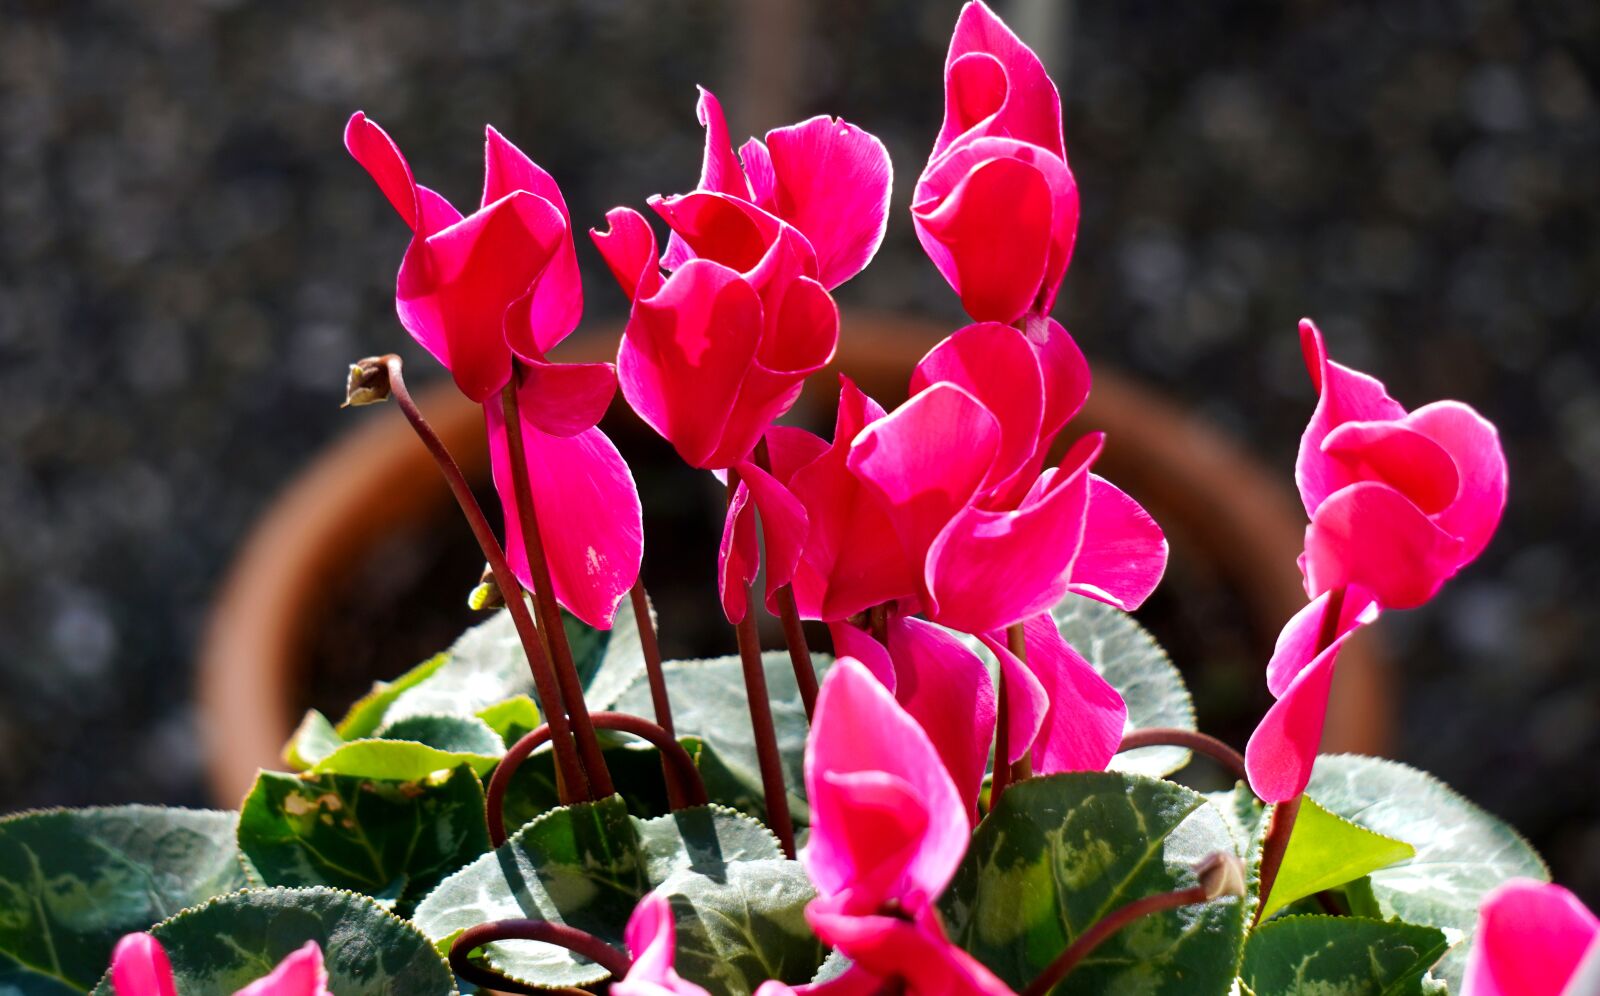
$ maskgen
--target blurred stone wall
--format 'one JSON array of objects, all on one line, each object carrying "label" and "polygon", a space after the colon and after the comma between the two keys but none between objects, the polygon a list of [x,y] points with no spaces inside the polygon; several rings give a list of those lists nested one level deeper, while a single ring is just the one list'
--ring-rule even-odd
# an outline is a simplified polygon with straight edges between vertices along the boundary
[{"label": "blurred stone wall", "polygon": [[[362,107],[394,133],[425,181],[461,203],[476,197],[483,123],[492,121],[561,180],[579,226],[597,223],[606,207],[692,186],[699,158],[693,84],[716,88],[741,134],[779,124],[759,112],[839,113],[883,136],[899,169],[886,250],[841,300],[959,320],[952,297],[916,249],[905,208],[938,121],[940,65],[957,2],[834,0],[793,8],[762,0],[779,32],[740,23],[738,0],[462,0],[458,3],[0,0],[0,808],[98,801],[203,801],[189,698],[189,660],[210,591],[254,516],[314,449],[350,422],[335,411],[345,361],[402,344],[390,297],[405,230],[339,144],[344,118]],[[1431,607],[1384,621],[1404,678],[1402,757],[1432,770],[1533,836],[1568,883],[1600,902],[1600,806],[1593,791],[1600,734],[1596,544],[1600,513],[1600,237],[1600,8],[1589,0],[1472,0],[1066,3],[1026,0],[1018,21],[1036,25],[1065,97],[1068,146],[1083,193],[1083,227],[1058,312],[1093,358],[1135,371],[1226,428],[1290,478],[1295,442],[1313,401],[1296,350],[1295,319],[1316,316],[1341,360],[1374,371],[1409,405],[1447,396],[1469,401],[1502,427],[1513,471],[1512,504],[1497,542]],[[583,246],[592,321],[616,320],[622,303],[589,247]]]}]

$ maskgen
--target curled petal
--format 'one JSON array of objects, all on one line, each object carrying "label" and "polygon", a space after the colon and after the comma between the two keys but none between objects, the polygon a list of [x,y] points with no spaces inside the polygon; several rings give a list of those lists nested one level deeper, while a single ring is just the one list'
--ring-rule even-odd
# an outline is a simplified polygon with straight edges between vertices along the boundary
[{"label": "curled petal", "polygon": [[[808,527],[805,509],[783,484],[750,462],[738,464],[741,483],[729,511],[719,559],[722,569],[721,589],[724,608],[730,622],[738,623],[746,610],[743,595],[747,584],[753,580],[758,566],[754,527],[749,524],[752,512],[759,511],[766,552],[766,595],[769,605],[774,605],[776,590],[791,582],[803,548]],[[749,501],[741,501],[738,494],[748,492]]]},{"label": "curled petal", "polygon": [[975,813],[994,735],[997,707],[993,683],[981,659],[965,644],[944,628],[912,617],[892,618],[888,628],[889,652],[894,664],[896,699],[929,735],[965,804],[968,815]]},{"label": "curled petal", "polygon": [[1092,379],[1088,362],[1072,337],[1055,319],[1040,316],[1030,318],[1025,322],[1024,332],[1039,361],[1044,380],[1045,398],[1041,429],[1041,441],[1047,445],[1081,409],[1089,395]]},{"label": "curled petal", "polygon": [[1053,200],[1049,183],[1036,165],[1012,158],[992,158],[972,168],[944,198],[921,202],[912,209],[916,232],[926,252],[962,300],[963,307],[975,320],[1012,323],[1030,309],[1040,297],[1050,259]]},{"label": "curled petal", "polygon": [[1000,440],[996,457],[979,490],[987,490],[1015,474],[1031,457],[1039,441],[1045,401],[1045,388],[1038,358],[1022,332],[1005,324],[986,322],[964,327],[934,346],[916,365],[910,383],[910,392],[917,393],[937,382],[951,383],[969,392],[994,416],[1000,427]]},{"label": "curled petal", "polygon": [[524,386],[521,396],[524,414],[534,427],[547,434],[557,436],[572,436],[595,426],[604,415],[617,389],[616,367],[609,363],[560,364],[534,360],[526,363],[523,370]]},{"label": "curled petal", "polygon": [[654,233],[642,215],[632,209],[619,207],[607,212],[608,230],[591,229],[590,236],[617,281],[631,300],[653,296],[661,288],[662,278],[656,257],[657,245]]},{"label": "curled petal", "polygon": [[234,996],[331,996],[328,987],[328,977],[321,949],[315,941],[308,941],[305,945],[285,957],[270,974],[238,991]]},{"label": "curled petal", "polygon": [[1297,673],[1253,733],[1246,750],[1246,768],[1252,790],[1266,803],[1286,802],[1301,794],[1309,782],[1322,737],[1337,654],[1356,627],[1340,635]]},{"label": "curled petal", "polygon": [[460,220],[462,216],[438,194],[416,183],[409,165],[395,143],[382,128],[359,111],[353,114],[346,127],[344,139],[347,150],[367,170],[391,204],[418,237],[424,238]]},{"label": "curled petal", "polygon": [[1088,509],[1083,545],[1071,569],[1070,590],[1128,611],[1136,610],[1154,590],[1163,576],[1168,554],[1168,545],[1160,526],[1135,500],[1099,476],[1090,474]]},{"label": "curled petal", "polygon": [[1041,683],[1051,704],[1033,748],[1033,770],[1039,774],[1072,771],[1104,771],[1118,750],[1126,727],[1127,707],[1120,693],[1105,680],[1083,656],[1067,643],[1049,614],[1040,614],[1024,622],[1027,665]]},{"label": "curled petal", "polygon": [[1038,57],[981,0],[965,5],[954,30],[945,66],[945,118],[932,153],[936,158],[959,139],[983,135],[1000,135],[1039,145],[1065,159],[1060,99],[1055,86]]},{"label": "curled petal", "polygon": [[682,978],[675,970],[675,927],[669,899],[657,892],[650,892],[639,901],[629,919],[625,932],[625,941],[634,961],[624,978],[615,981],[610,988],[618,996],[661,996],[666,993],[681,996],[710,996],[705,989]]},{"label": "curled petal", "polygon": [[[965,850],[971,830],[959,794],[928,735],[861,663],[845,657],[836,663],[823,682],[807,744],[804,776],[813,817],[810,839],[800,858],[821,897],[851,895],[850,902],[872,910],[893,899],[913,913],[927,907],[944,891]],[[894,844],[861,839],[869,820],[874,827],[925,828],[910,837],[912,847],[895,882],[880,886],[878,896],[867,895],[859,886],[880,883],[874,868],[858,864],[859,855],[887,852]],[[907,790],[900,796],[887,786],[902,782]],[[872,812],[862,813],[857,805],[867,805]]]},{"label": "curled petal", "polygon": [[[807,906],[806,919],[818,936],[848,956],[855,966],[842,979],[859,972],[883,980],[902,980],[906,994],[947,994],[965,996],[1011,996],[1011,990],[973,957],[949,941],[931,914],[912,922],[897,917],[880,915],[854,916],[836,912],[828,902],[818,900]],[[858,992],[862,987],[858,984],[845,989],[846,993]],[[875,991],[900,988],[879,984]]]},{"label": "curled petal", "polygon": [[[1045,729],[1051,703],[1049,692],[1038,676],[1009,650],[1003,632],[980,635],[981,640],[995,656],[1000,666],[1001,677],[1005,684],[1008,752],[1004,763],[1014,764],[1035,747]],[[997,756],[995,764],[1001,763]]]},{"label": "curled petal", "polygon": [[771,172],[770,201],[759,198],[757,202],[798,229],[815,249],[821,284],[832,289],[861,271],[876,253],[886,231],[892,171],[887,149],[875,136],[842,120],[820,116],[768,133],[766,145]]},{"label": "curled petal", "polygon": [[897,683],[895,668],[888,649],[864,630],[848,622],[836,621],[828,624],[836,658],[849,657],[858,661],[891,693],[895,692]]},{"label": "curled petal", "polygon": [[1369,624],[1377,619],[1378,609],[1371,596],[1359,588],[1349,588],[1340,601],[1340,616],[1329,630],[1327,617],[1333,593],[1324,591],[1293,616],[1280,633],[1266,673],[1269,691],[1276,697],[1282,697],[1297,675],[1313,661],[1325,633],[1336,639],[1347,635],[1362,625]]},{"label": "curled petal", "polygon": [[770,473],[787,487],[798,471],[828,451],[830,445],[817,435],[806,430],[791,426],[772,426],[765,435],[771,465]]},{"label": "curled petal", "polygon": [[[557,601],[589,626],[609,630],[618,606],[638,578],[642,557],[642,513],[635,482],[615,446],[597,427],[566,438],[542,433],[523,413],[521,421],[528,475],[543,545]],[[510,452],[503,411],[496,403],[484,406],[489,434],[492,476],[504,510],[507,560],[524,585],[533,589],[512,478]]]},{"label": "curled petal", "polygon": [[706,129],[706,142],[698,189],[728,194],[746,200],[754,200],[742,166],[732,147],[729,131],[723,110],[717,98],[706,88],[698,86],[699,96],[696,111],[699,122]]},{"label": "curled petal", "polygon": [[718,556],[718,580],[720,601],[726,618],[733,624],[740,623],[748,611],[748,585],[758,572],[759,544],[754,516],[750,509],[751,494],[748,485],[741,482],[728,502]]},{"label": "curled petal", "polygon": [[1493,535],[1506,505],[1508,470],[1496,427],[1463,403],[1442,401],[1419,408],[1407,417],[1407,424],[1439,445],[1451,456],[1459,475],[1459,490],[1452,503],[1435,516],[1435,521],[1444,531],[1460,538],[1464,544],[1460,556],[1463,564],[1476,558]]},{"label": "curled petal", "polygon": [[489,126],[486,130],[485,177],[482,205],[487,206],[516,191],[527,191],[549,202],[560,214],[566,231],[533,289],[528,311],[516,322],[507,324],[506,333],[510,347],[522,357],[532,359],[541,356],[569,335],[577,326],[583,310],[583,292],[568,208],[556,181],[495,129]]},{"label": "curled petal", "polygon": [[1348,486],[1322,502],[1308,527],[1302,563],[1308,593],[1313,597],[1335,588],[1357,585],[1370,591],[1382,608],[1415,608],[1429,600],[1461,564],[1462,542],[1439,528],[1406,497],[1385,484],[1364,482]]},{"label": "curled petal", "polygon": [[[947,383],[938,383],[912,397],[902,407],[865,427],[853,440],[846,465],[878,499],[892,522],[910,561],[920,564],[939,533],[972,499],[989,472],[1000,444],[1000,426],[995,418],[972,394]],[[951,440],[961,440],[960,446],[951,447]]]},{"label": "curled petal", "polygon": [[123,936],[114,949],[110,972],[115,992],[124,996],[177,996],[175,980],[169,958],[159,941],[149,933],[134,933]]},{"label": "curled petal", "polygon": [[1463,984],[1462,996],[1574,996],[1595,991],[1588,987],[1600,974],[1600,920],[1570,891],[1555,884],[1520,878],[1506,881],[1487,896],[1480,909],[1480,918]]},{"label": "curled petal", "polygon": [[753,271],[777,240],[784,225],[780,220],[744,199],[710,191],[694,191],[687,194],[650,198],[648,203],[682,241],[682,254],[675,256],[670,246],[661,263],[666,269],[677,269],[693,258],[709,259],[741,272]]},{"label": "curled petal", "polygon": [[1323,452],[1343,464],[1352,480],[1369,480],[1387,484],[1407,497],[1426,515],[1434,515],[1448,507],[1456,498],[1460,483],[1455,462],[1444,448],[1422,433],[1402,422],[1370,422],[1350,421],[1337,426],[1322,441]]},{"label": "curled petal", "polygon": [[1349,421],[1394,421],[1405,417],[1405,409],[1390,397],[1382,383],[1367,374],[1330,362],[1321,330],[1309,319],[1302,319],[1299,326],[1303,355],[1314,386],[1319,395],[1315,410],[1302,436],[1296,464],[1296,479],[1307,514],[1311,517],[1329,495],[1358,480],[1343,463],[1328,456],[1322,449],[1323,440],[1338,426]]}]

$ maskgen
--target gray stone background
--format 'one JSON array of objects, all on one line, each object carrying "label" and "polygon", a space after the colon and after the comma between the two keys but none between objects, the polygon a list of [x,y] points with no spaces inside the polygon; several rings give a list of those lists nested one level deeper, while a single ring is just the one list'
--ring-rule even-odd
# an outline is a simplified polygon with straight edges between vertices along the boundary
[{"label": "gray stone background", "polygon": [[[716,88],[741,135],[822,110],[845,116],[884,137],[900,173],[889,240],[875,265],[841,299],[959,322],[953,298],[915,248],[905,207],[940,114],[939,70],[957,2],[836,0],[796,7],[774,0],[623,0],[459,3],[0,0],[0,810],[59,803],[204,800],[190,697],[190,658],[210,593],[252,520],[307,456],[349,424],[334,409],[345,361],[400,344],[390,298],[405,231],[340,145],[341,124],[359,106],[391,129],[427,181],[461,203],[476,196],[483,124],[492,121],[560,178],[581,227],[613,205],[692,186],[699,155],[693,84]],[[1593,663],[1600,487],[1600,238],[1600,8],[1590,0],[1047,2],[999,3],[1040,44],[1064,91],[1068,146],[1085,200],[1079,246],[1058,311],[1094,359],[1135,373],[1215,421],[1287,476],[1310,401],[1293,330],[1302,313],[1319,317],[1340,358],[1378,374],[1405,403],[1461,397],[1502,426],[1513,474],[1512,507],[1490,551],[1431,606],[1383,623],[1404,679],[1399,757],[1432,770],[1531,835],[1565,881],[1600,903],[1600,681]],[[623,303],[585,244],[591,321],[616,320]]]}]

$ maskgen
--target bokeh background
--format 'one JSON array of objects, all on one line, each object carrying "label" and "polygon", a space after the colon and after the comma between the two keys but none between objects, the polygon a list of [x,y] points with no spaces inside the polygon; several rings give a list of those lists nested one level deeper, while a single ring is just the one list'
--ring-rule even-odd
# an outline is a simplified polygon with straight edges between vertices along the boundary
[{"label": "bokeh background", "polygon": [[[866,126],[885,140],[900,172],[888,241],[876,264],[840,300],[961,324],[954,299],[916,248],[905,208],[940,117],[940,71],[955,0],[591,0],[463,0],[459,3],[0,0],[0,811],[55,804],[207,801],[191,688],[192,659],[210,597],[251,524],[300,465],[352,423],[336,409],[348,360],[409,345],[392,317],[393,277],[407,233],[339,143],[345,117],[362,107],[394,133],[425,181],[461,203],[477,196],[483,123],[492,121],[560,179],[579,226],[597,223],[606,207],[692,186],[700,160],[694,84],[718,91],[740,136],[825,110]],[[1128,371],[1222,428],[1289,480],[1296,440],[1312,403],[1293,328],[1303,313],[1319,318],[1339,359],[1379,374],[1403,402],[1464,398],[1501,426],[1512,469],[1512,507],[1486,556],[1423,611],[1388,615],[1382,625],[1401,680],[1396,756],[1433,771],[1528,834],[1568,884],[1600,903],[1600,674],[1594,666],[1600,578],[1600,8],[1590,0],[1404,0],[1382,3],[1004,0],[996,5],[1040,50],[1063,89],[1069,154],[1083,192],[1083,225],[1058,312],[1096,363]],[[585,243],[590,325],[620,320],[624,302]],[[379,574],[415,574],[417,557],[390,550]],[[443,642],[460,620],[454,609],[418,640]]]}]

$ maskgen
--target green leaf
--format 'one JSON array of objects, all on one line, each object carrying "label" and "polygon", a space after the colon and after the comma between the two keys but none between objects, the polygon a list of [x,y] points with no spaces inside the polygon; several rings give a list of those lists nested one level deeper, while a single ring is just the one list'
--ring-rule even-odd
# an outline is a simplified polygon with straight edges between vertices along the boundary
[{"label": "green leaf", "polygon": [[537,705],[532,698],[526,695],[519,695],[479,711],[477,716],[497,734],[508,748],[523,736],[540,726],[541,720]]},{"label": "green leaf", "polygon": [[476,718],[419,715],[405,718],[381,729],[379,737],[352,741],[341,746],[312,765],[308,773],[315,775],[335,774],[397,782],[423,781],[435,772],[447,771],[465,763],[481,776],[491,770],[505,752],[504,742],[487,724]]},{"label": "green leaf", "polygon": [[[220,897],[169,919],[152,930],[169,955],[179,993],[230,993],[269,973],[279,961],[309,941],[316,941],[323,950],[330,991],[341,996],[442,996],[456,993],[453,975],[441,957],[414,927],[384,910],[368,897],[328,888],[294,889],[272,888],[243,891]],[[110,980],[102,978],[95,996],[113,996]]]},{"label": "green leaf", "polygon": [[[1018,991],[1029,983],[1072,942],[1105,915],[1136,899],[1196,885],[1193,865],[1212,852],[1232,852],[1235,843],[1218,809],[1190,789],[1149,777],[1116,773],[1069,773],[1031,779],[1011,786],[998,808],[983,820],[942,904],[952,938]],[[1227,898],[1145,917],[1103,942],[1056,990],[1078,994],[1227,994],[1233,981],[1244,931],[1242,900]]]},{"label": "green leaf", "polygon": [[139,806],[28,812],[0,820],[0,980],[29,979],[17,984],[24,992],[51,992],[51,979],[81,992],[92,986],[106,968],[115,943],[125,933],[140,931],[186,907],[247,884],[234,841],[235,813]]},{"label": "green leaf", "polygon": [[[443,950],[470,925],[509,917],[556,920],[590,932],[609,943],[621,946],[624,927],[639,898],[659,886],[672,897],[678,930],[679,972],[716,993],[750,993],[768,974],[796,984],[811,979],[824,951],[803,925],[803,906],[814,894],[795,863],[784,861],[775,839],[761,824],[721,807],[700,807],[645,821],[629,816],[619,797],[612,798],[553,810],[527,825],[497,851],[483,856],[446,880],[418,906],[414,921]],[[604,970],[557,947],[523,940],[488,944],[478,957],[493,969],[530,985],[583,987],[606,979]]]},{"label": "green leaf", "polygon": [[243,805],[238,831],[239,846],[264,884],[275,886],[331,886],[394,899],[403,913],[446,876],[489,849],[481,784],[469,768],[461,766],[440,785],[390,782],[338,775],[303,777],[263,771]]},{"label": "green leaf", "polygon": [[370,737],[382,724],[388,708],[400,695],[424,681],[446,664],[450,659],[448,653],[440,653],[423,662],[392,682],[376,681],[371,690],[351,707],[337,726],[338,735],[348,740]]},{"label": "green leaf", "polygon": [[29,968],[0,951],[0,992],[9,996],[81,996],[83,989],[69,984],[52,975]]},{"label": "green leaf", "polygon": [[1365,828],[1328,812],[1308,795],[1303,798],[1282,863],[1261,917],[1265,919],[1297,900],[1360,878],[1372,872],[1416,856],[1415,848],[1405,842]]},{"label": "green leaf", "polygon": [[1447,950],[1448,942],[1440,929],[1394,921],[1386,922],[1352,917],[1294,916],[1263,924],[1253,932],[1246,946],[1241,978],[1255,992],[1280,996],[1421,996],[1424,972]]},{"label": "green leaf", "polygon": [[[1130,614],[1086,597],[1070,595],[1051,611],[1064,638],[1102,674],[1122,695],[1128,707],[1128,730],[1164,727],[1194,730],[1196,725],[1192,700],[1182,677],[1158,643]],[[1185,747],[1156,746],[1120,753],[1111,763],[1112,770],[1160,777],[1180,769],[1189,762],[1190,753]]]},{"label": "green leaf", "polygon": [[1249,864],[1261,833],[1263,821],[1267,810],[1245,782],[1239,782],[1231,791],[1204,793],[1206,800],[1217,808],[1233,837],[1236,855]]},{"label": "green leaf", "polygon": [[[617,794],[622,797],[629,813],[642,817],[666,814],[669,810],[659,752],[652,748],[640,749],[619,744],[601,730],[602,751]],[[512,776],[504,799],[503,817],[507,832],[511,833],[541,815],[560,806],[555,780],[554,754],[547,747],[528,757]],[[696,748],[690,747],[692,756]]]},{"label": "green leaf", "polygon": [[1549,881],[1549,871],[1537,854],[1513,829],[1466,800],[1433,776],[1396,762],[1351,755],[1319,756],[1308,789],[1328,810],[1369,829],[1413,844],[1416,857],[1372,873],[1370,885],[1384,913],[1412,923],[1443,928],[1455,943],[1434,972],[1456,989],[1460,988],[1467,950],[1483,895],[1506,879],[1519,876]]},{"label": "green leaf", "polygon": [[[762,785],[740,658],[734,656],[709,659],[667,661],[662,667],[672,705],[675,731],[680,737],[693,737],[702,741],[701,768],[711,799],[758,816],[764,816]],[[809,808],[804,798],[803,757],[808,726],[788,655],[782,651],[762,655],[792,818],[800,826],[809,822]],[[654,716],[648,684],[641,676],[619,697],[615,709],[645,716]],[[813,653],[813,660],[820,680],[832,658]]]},{"label": "green leaf", "polygon": [[312,709],[307,712],[283,751],[283,759],[293,770],[304,771],[336,750],[346,742],[321,711]]}]

